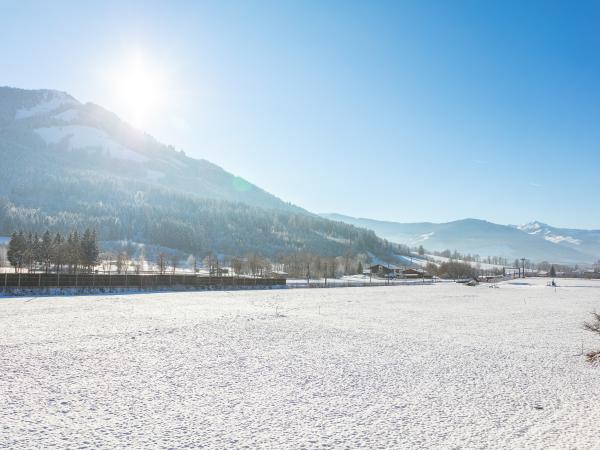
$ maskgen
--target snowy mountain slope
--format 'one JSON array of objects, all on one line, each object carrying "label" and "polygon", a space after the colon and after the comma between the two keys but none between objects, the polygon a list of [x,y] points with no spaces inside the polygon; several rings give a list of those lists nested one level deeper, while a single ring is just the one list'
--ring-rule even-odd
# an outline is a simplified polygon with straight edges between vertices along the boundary
[{"label": "snowy mountain slope", "polygon": [[383,258],[392,252],[390,246],[371,231],[329,221],[281,199],[205,160],[191,158],[124,123],[114,114],[94,104],[82,104],[66,93],[48,90],[31,91],[4,87],[0,92],[0,234],[9,234],[16,230],[42,232],[47,229],[55,232],[94,227],[105,241],[133,241],[200,255],[210,251],[224,255],[243,256],[250,252],[270,256],[300,251],[332,256],[369,251]]},{"label": "snowy mountain slope", "polygon": [[32,91],[3,87],[0,91],[0,139],[19,147],[33,148],[39,152],[53,153],[69,165],[93,166],[95,170],[105,170],[112,174],[124,176],[146,182],[150,181],[172,189],[200,193],[203,197],[233,201],[240,201],[250,205],[298,212],[305,211],[282,200],[239,177],[233,175],[208,161],[189,158],[185,154],[159,142],[150,136],[135,129],[98,105],[89,103],[83,104],[64,92],[49,90]]},{"label": "snowy mountain slope", "polygon": [[430,250],[443,250],[447,249],[484,256],[501,256],[511,259],[524,257],[536,261],[547,261],[559,263],[591,263],[600,257],[600,231],[558,229],[538,223],[534,223],[518,227],[496,224],[476,219],[467,219],[445,223],[399,223],[352,217],[336,214],[321,214],[326,218],[370,229],[379,235],[393,242],[400,242],[413,246],[421,245]]},{"label": "snowy mountain slope", "polygon": [[534,221],[523,225],[517,226],[516,228],[527,233],[544,239],[550,242],[563,245],[596,257],[596,259],[600,258],[600,230],[589,230],[577,229],[559,228],[548,225],[538,221]]}]

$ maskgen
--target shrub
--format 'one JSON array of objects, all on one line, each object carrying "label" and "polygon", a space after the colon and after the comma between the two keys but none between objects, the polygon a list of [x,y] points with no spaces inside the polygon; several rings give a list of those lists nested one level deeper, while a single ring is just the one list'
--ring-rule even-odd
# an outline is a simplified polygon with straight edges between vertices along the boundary
[{"label": "shrub", "polygon": [[[589,331],[596,334],[600,335],[600,313],[592,312],[593,320],[589,322],[585,322],[583,326],[585,330]],[[597,350],[588,352],[585,356],[588,362],[596,362],[600,361],[600,350]]]}]

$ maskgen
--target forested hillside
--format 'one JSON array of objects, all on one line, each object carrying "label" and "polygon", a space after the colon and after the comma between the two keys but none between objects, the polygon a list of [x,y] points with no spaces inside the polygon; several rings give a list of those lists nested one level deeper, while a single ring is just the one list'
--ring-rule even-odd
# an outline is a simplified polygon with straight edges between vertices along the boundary
[{"label": "forested hillside", "polygon": [[307,252],[328,256],[368,252],[387,258],[395,251],[388,242],[377,237],[374,232],[319,217],[280,199],[206,161],[193,159],[133,129],[112,114],[95,105],[83,105],[66,94],[53,91],[26,91],[0,87],[0,180],[0,235],[7,235],[16,230],[66,232],[75,229],[94,228],[102,240],[131,240],[198,254],[210,251],[230,255],[241,255],[252,251],[268,256],[282,253]]}]

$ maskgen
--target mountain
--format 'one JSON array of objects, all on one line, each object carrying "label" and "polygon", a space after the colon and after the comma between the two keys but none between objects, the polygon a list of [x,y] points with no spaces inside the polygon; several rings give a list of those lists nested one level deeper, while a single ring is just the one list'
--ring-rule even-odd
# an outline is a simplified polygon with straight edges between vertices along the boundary
[{"label": "mountain", "polygon": [[593,257],[594,262],[600,258],[600,230],[590,230],[563,228],[554,227],[537,221],[534,221],[523,225],[516,226],[516,228],[531,235],[541,238],[552,243],[571,248],[577,251],[582,252]]},{"label": "mountain", "polygon": [[116,115],[92,103],[82,104],[66,93],[49,90],[32,91],[0,87],[0,130],[4,141],[31,148],[40,153],[44,152],[53,159],[66,159],[69,166],[82,161],[98,164],[97,170],[107,170],[113,174],[148,182],[189,193],[198,193],[207,198],[242,202],[250,205],[299,212],[301,209],[283,201],[241,178],[233,175],[206,160],[189,158],[182,151],[177,151],[171,146],[163,145],[147,134],[138,131],[119,119]]},{"label": "mountain", "polygon": [[379,235],[393,242],[399,242],[412,246],[423,245],[426,249],[442,251],[446,249],[483,256],[501,256],[511,260],[524,257],[536,261],[546,261],[569,264],[580,263],[591,263],[597,260],[600,255],[600,231],[560,229],[536,222],[520,226],[501,225],[477,219],[467,219],[443,223],[401,223],[351,217],[338,214],[321,214],[325,218],[370,229]]},{"label": "mountain", "polygon": [[39,231],[47,228],[53,231],[66,231],[74,228],[95,227],[102,238],[109,241],[128,240],[199,254],[210,251],[232,255],[256,252],[267,255],[304,251],[334,256],[352,252],[369,252],[384,257],[392,252],[391,246],[370,231],[322,218],[277,197],[205,160],[191,158],[128,125],[112,113],[93,103],[81,103],[67,93],[50,90],[26,90],[2,87],[0,91],[0,180],[0,235],[20,229]]}]

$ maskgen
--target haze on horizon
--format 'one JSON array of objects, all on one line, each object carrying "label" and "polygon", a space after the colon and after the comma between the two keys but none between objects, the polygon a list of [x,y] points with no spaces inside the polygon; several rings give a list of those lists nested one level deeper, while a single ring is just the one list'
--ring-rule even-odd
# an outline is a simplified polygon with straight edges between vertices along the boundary
[{"label": "haze on horizon", "polygon": [[5,19],[2,28],[0,85],[64,90],[81,101],[98,103],[161,140],[197,158],[205,158],[285,199],[315,212],[337,212],[353,216],[405,222],[441,222],[469,217],[516,224],[536,219],[557,226],[600,229],[600,212],[592,202],[599,186],[600,65],[596,57],[600,48],[600,5],[594,2],[539,1],[521,2],[340,2],[201,2],[60,2],[54,3],[1,1]]}]

